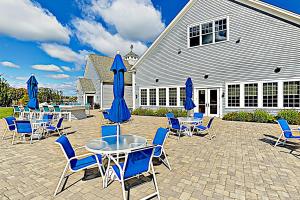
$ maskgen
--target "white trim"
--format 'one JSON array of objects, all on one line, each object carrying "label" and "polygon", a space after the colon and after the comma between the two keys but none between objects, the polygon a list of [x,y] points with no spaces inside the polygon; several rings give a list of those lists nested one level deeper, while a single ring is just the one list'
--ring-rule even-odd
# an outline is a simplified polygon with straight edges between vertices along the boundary
[{"label": "white trim", "polygon": [[135,75],[136,75],[134,71],[132,74],[132,105],[134,110],[136,107],[136,90],[135,92],[136,88],[135,79]]},{"label": "white trim", "polygon": [[100,108],[103,109],[103,81],[101,81],[100,84]]}]

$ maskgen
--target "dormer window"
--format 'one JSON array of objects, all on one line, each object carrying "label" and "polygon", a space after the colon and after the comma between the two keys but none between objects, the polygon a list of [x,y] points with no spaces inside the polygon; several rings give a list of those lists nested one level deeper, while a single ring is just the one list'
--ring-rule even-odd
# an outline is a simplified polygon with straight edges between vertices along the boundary
[{"label": "dormer window", "polygon": [[188,47],[193,47],[205,45],[209,44],[213,44],[229,40],[228,35],[228,25],[229,21],[227,16],[227,18],[223,18],[206,22],[192,25],[188,27],[188,37],[189,35],[188,42]]}]

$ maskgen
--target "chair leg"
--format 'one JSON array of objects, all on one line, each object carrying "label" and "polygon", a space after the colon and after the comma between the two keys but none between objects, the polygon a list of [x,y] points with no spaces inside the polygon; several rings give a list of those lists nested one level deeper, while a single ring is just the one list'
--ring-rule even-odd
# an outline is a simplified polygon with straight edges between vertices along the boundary
[{"label": "chair leg", "polygon": [[151,166],[152,170],[153,180],[155,188],[156,193],[159,200],[160,200],[160,196],[157,183],[156,177],[153,165],[152,160],[151,162]]},{"label": "chair leg", "polygon": [[[32,144],[33,134],[33,132],[30,137],[30,144]],[[25,135],[24,136],[25,138]]]},{"label": "chair leg", "polygon": [[283,132],[279,137],[277,141],[274,146],[275,148],[280,142],[281,137],[282,139],[283,134]]},{"label": "chair leg", "polygon": [[98,155],[95,155],[98,166],[101,176],[102,180],[102,185],[104,189],[105,187],[105,179],[102,169],[102,165],[101,165],[99,160],[97,156]]},{"label": "chair leg", "polygon": [[54,195],[55,197],[57,193],[62,180],[63,180],[65,173],[69,164],[70,163],[67,163],[63,172],[60,179],[58,184],[54,193]]},{"label": "chair leg", "polygon": [[14,145],[14,143],[16,131],[15,130],[13,136],[12,141],[12,145]]},{"label": "chair leg", "polygon": [[171,169],[171,167],[166,154],[163,148],[163,151],[162,151],[164,155],[166,162],[166,164],[164,160],[161,161],[164,162],[168,167],[170,171]]},{"label": "chair leg", "polygon": [[123,199],[126,200],[127,200],[126,195],[125,186],[125,182],[123,176],[122,179],[121,183],[122,187]]},{"label": "chair leg", "polygon": [[4,140],[6,134],[8,130],[9,129],[5,129],[4,134],[3,132],[2,140]]}]

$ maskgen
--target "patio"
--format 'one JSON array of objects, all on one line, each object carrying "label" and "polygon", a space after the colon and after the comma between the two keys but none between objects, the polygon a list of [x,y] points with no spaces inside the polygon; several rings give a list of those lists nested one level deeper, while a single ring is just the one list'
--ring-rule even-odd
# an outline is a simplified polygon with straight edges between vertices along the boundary
[{"label": "patio", "polygon": [[[213,125],[213,130],[217,136],[211,141],[202,136],[182,137],[178,142],[177,137],[171,136],[167,139],[166,150],[172,168],[171,172],[163,164],[155,166],[160,194],[162,199],[278,199],[300,199],[300,154],[296,150],[290,154],[290,149],[279,147],[275,148],[268,143],[275,142],[280,133],[279,125],[236,122],[229,122],[216,119]],[[31,144],[23,144],[11,145],[11,140],[1,141],[0,150],[0,199],[53,199],[53,193],[66,162],[65,158],[58,145],[54,144],[57,135]],[[100,178],[84,181],[79,180],[83,177],[83,171],[70,176],[67,182],[65,190],[57,195],[54,199],[122,199],[121,185],[116,181],[103,190]],[[81,146],[91,139],[100,137],[100,127],[102,120],[98,111],[91,111],[94,117],[65,123],[66,128],[69,123],[73,126],[65,130],[74,147]],[[122,132],[139,135],[152,139],[158,127],[166,127],[167,120],[163,118],[133,116],[132,122],[121,125]],[[147,183],[130,191],[131,199],[137,199],[152,192],[152,183]]]}]

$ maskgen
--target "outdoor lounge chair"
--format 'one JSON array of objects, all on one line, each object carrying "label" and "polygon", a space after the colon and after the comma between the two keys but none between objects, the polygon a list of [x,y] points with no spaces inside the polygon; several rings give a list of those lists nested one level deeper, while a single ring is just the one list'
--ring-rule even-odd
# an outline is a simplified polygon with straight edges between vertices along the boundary
[{"label": "outdoor lounge chair", "polygon": [[[77,149],[73,149],[72,145],[71,144],[66,136],[62,135],[56,141],[57,144],[59,144],[67,160],[67,163],[61,176],[58,184],[54,193],[55,197],[57,193],[63,179],[64,178],[69,176],[70,175],[64,176],[68,169],[69,169],[72,173],[87,169],[88,168],[94,166],[98,166],[100,173],[102,177],[102,183],[104,188],[104,178],[103,174],[104,170],[102,164],[102,156],[98,154],[95,155],[92,153],[76,156],[75,151]],[[81,148],[85,148],[83,147],[76,148],[78,149]]]},{"label": "outdoor lounge chair", "polygon": [[194,131],[195,129],[197,133],[201,133],[202,134],[206,132],[207,132],[207,133],[210,137],[211,140],[214,136],[215,138],[215,135],[212,135],[210,132],[210,128],[211,130],[212,123],[214,119],[214,117],[210,118],[210,119],[207,125],[207,126],[200,125],[194,126]]},{"label": "outdoor lounge chair", "polygon": [[61,134],[60,130],[63,129],[63,125],[62,123],[64,119],[62,116],[60,119],[59,117],[59,119],[56,126],[54,126],[50,124],[49,125],[45,127],[48,134],[51,132],[55,132],[57,131],[60,136]]},{"label": "outdoor lounge chair", "polygon": [[6,133],[10,131],[11,132],[15,131],[15,122],[16,118],[14,117],[7,117],[5,118],[4,118],[6,125],[6,127],[3,134],[2,139],[3,141],[5,137],[5,135],[8,134]]},{"label": "outdoor lounge chair", "polygon": [[155,192],[143,198],[144,199],[149,199],[155,196],[157,196],[159,200],[161,198],[160,197],[157,184],[156,177],[152,161],[154,149],[155,147],[151,146],[153,147],[148,147],[135,150],[125,155],[125,161],[122,163],[117,162],[115,158],[111,158],[115,164],[115,165],[111,166],[112,169],[119,182],[120,182],[122,186],[123,198],[124,200],[129,199],[129,195],[126,199],[126,194],[125,181],[137,177],[135,178],[140,178],[140,174],[141,175],[145,173],[149,173],[152,177],[153,183],[154,181]]},{"label": "outdoor lounge chair", "polygon": [[167,124],[167,128],[171,127],[171,123],[170,118],[175,118],[175,117],[174,113],[168,112],[166,115],[166,116],[168,120]]},{"label": "outdoor lounge chair", "polygon": [[104,125],[102,126],[101,127],[101,137],[105,137],[110,136],[117,135],[117,125]]},{"label": "outdoor lounge chair", "polygon": [[26,135],[30,135],[30,144],[32,144],[33,135],[36,129],[33,129],[33,128],[30,121],[28,120],[15,120],[15,124],[16,130],[13,135],[12,144],[14,144],[15,138],[17,136],[21,136],[19,137],[23,138],[23,142],[27,141],[26,140]]},{"label": "outdoor lounge chair", "polygon": [[170,129],[173,133],[178,134],[178,139],[180,138],[182,133],[184,134],[188,134],[189,129],[187,129],[189,128],[183,125],[180,125],[179,120],[176,118],[170,118],[171,125],[171,129]]},{"label": "outdoor lounge chair", "polygon": [[20,116],[22,111],[21,110],[19,106],[13,106],[14,113],[13,116],[15,117],[18,112],[19,116]]},{"label": "outdoor lounge chair", "polygon": [[169,130],[165,128],[159,127],[161,128],[158,128],[154,138],[152,142],[152,145],[155,146],[153,157],[156,158],[157,158],[163,162],[168,168],[170,170],[171,170],[171,166],[170,165],[166,154],[164,148],[164,144],[168,136]]},{"label": "outdoor lounge chair", "polygon": [[71,118],[71,112],[66,112],[62,111],[59,105],[55,105],[53,106],[54,110],[53,114],[58,118],[60,118],[64,116],[66,116],[66,120],[67,118],[70,122]]},{"label": "outdoor lounge chair", "polygon": [[[288,124],[287,120],[283,119],[279,119],[278,121],[277,119],[277,123],[278,123],[280,127],[282,132],[274,146],[275,147],[279,144],[283,144],[283,145],[285,144],[287,140],[292,139],[298,139],[298,140],[300,139],[300,135],[298,136],[293,135],[293,131],[297,131],[299,132],[300,130],[298,129],[291,129]],[[282,142],[280,142],[281,138],[282,140],[284,136],[284,141]]]}]

